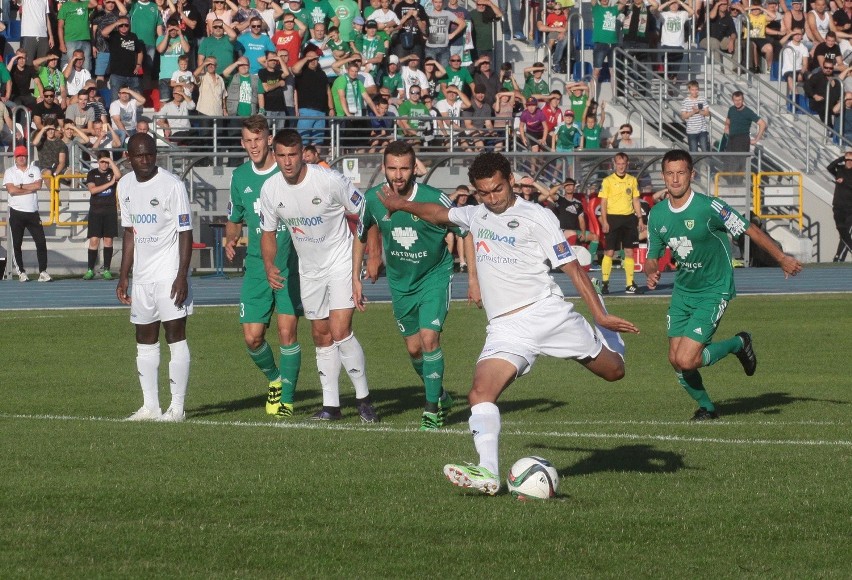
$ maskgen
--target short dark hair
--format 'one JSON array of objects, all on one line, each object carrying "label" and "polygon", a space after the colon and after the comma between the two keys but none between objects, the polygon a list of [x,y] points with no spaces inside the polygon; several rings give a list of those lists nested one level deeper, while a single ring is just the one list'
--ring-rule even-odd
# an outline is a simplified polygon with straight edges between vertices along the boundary
[{"label": "short dark hair", "polygon": [[415,151],[411,144],[406,141],[397,140],[388,144],[385,149],[383,157],[384,161],[389,156],[396,156],[400,157],[405,156],[410,156],[412,163],[415,161]]},{"label": "short dark hair", "polygon": [[692,172],[693,168],[693,159],[691,155],[687,150],[679,149],[672,149],[665,153],[662,159],[661,165],[663,172],[668,162],[686,161],[688,170]]},{"label": "short dark hair", "polygon": [[499,171],[505,179],[509,179],[512,174],[510,162],[505,156],[500,153],[492,152],[482,152],[473,161],[468,171],[468,176],[470,183],[475,185],[475,181],[481,179],[486,179],[494,176]]},{"label": "short dark hair", "polygon": [[273,148],[277,145],[281,145],[285,147],[303,147],[302,137],[298,131],[291,129],[285,129],[278,132],[273,139]]},{"label": "short dark hair", "polygon": [[739,97],[744,97],[744,93],[741,91],[737,90],[732,93],[732,98]]},{"label": "short dark hair", "polygon": [[314,144],[309,144],[304,146],[303,151],[304,152],[311,152],[315,154],[319,155],[319,152],[317,148]]},{"label": "short dark hair", "polygon": [[110,159],[112,154],[108,151],[102,150],[98,152],[97,157],[99,161],[105,158]]}]

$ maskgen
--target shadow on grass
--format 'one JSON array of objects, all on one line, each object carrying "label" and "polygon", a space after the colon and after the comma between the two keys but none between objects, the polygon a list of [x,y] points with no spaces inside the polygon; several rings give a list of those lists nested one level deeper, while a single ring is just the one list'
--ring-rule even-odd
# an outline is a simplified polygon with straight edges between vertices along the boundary
[{"label": "shadow on grass", "polygon": [[686,468],[682,455],[669,451],[662,451],[650,445],[641,444],[633,445],[625,445],[609,449],[596,449],[554,446],[533,445],[528,446],[534,450],[544,449],[582,453],[588,453],[586,457],[575,464],[558,470],[560,477],[577,476],[605,472],[628,472],[653,474],[674,473]]},{"label": "shadow on grass", "polygon": [[816,402],[829,403],[837,405],[849,405],[850,401],[794,396],[788,393],[778,392],[769,392],[750,397],[743,397],[735,399],[726,399],[716,404],[722,416],[757,413],[772,415],[780,414],[784,406],[800,402]]},{"label": "shadow on grass", "polygon": [[[225,401],[198,406],[187,410],[187,415],[192,418],[202,418],[249,410],[264,410],[266,400],[266,396],[262,394],[258,394],[253,396],[235,400]],[[320,392],[316,390],[296,391],[296,405],[312,409],[314,406],[319,407],[312,402],[315,399],[320,400]]]}]

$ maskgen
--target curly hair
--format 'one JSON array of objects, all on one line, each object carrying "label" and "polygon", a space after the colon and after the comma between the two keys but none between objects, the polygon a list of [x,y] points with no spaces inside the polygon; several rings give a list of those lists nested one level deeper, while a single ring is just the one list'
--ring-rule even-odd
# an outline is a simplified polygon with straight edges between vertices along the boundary
[{"label": "curly hair", "polygon": [[511,166],[508,159],[504,155],[494,152],[483,152],[474,159],[468,171],[469,182],[474,186],[476,180],[489,178],[494,176],[499,171],[505,179],[509,179],[512,175]]}]

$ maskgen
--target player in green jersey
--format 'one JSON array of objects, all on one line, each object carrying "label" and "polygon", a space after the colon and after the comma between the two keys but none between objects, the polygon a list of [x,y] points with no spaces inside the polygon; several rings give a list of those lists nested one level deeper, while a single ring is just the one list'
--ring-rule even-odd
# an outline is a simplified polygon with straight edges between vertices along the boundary
[{"label": "player in green jersey", "polygon": [[644,268],[649,289],[653,290],[661,279],[658,263],[667,246],[671,249],[678,266],[668,315],[669,361],[675,369],[679,383],[699,405],[692,420],[716,419],[719,415],[704,386],[699,368],[712,365],[729,354],[736,354],[748,376],[754,375],[757,364],[750,334],[742,331],[731,338],[710,342],[729,302],[735,295],[731,250],[728,235],[738,238],[743,234],[775,259],[787,277],[799,273],[803,267],[796,259],[782,252],[767,235],[720,199],[706,196],[692,191],[693,163],[691,155],[685,150],[672,150],[663,155],[662,172],[669,199],[655,205],[650,212],[648,223],[648,253]]},{"label": "player in green jersey", "polygon": [[[295,389],[301,363],[301,349],[297,339],[297,318],[301,313],[301,305],[298,275],[286,276],[289,285],[279,290],[270,289],[260,251],[260,190],[268,178],[280,171],[270,150],[271,138],[266,118],[260,114],[243,119],[241,143],[250,160],[237,168],[232,174],[228,221],[226,225],[224,250],[229,261],[234,259],[236,244],[241,235],[243,222],[248,228],[248,240],[244,276],[240,299],[240,319],[249,356],[269,381],[266,405],[266,412],[278,418],[292,418]],[[282,272],[298,272],[297,254],[293,251],[289,231],[282,225],[277,233],[278,249],[275,263]],[[274,311],[277,312],[280,358],[277,366],[274,353],[264,337]]]},{"label": "player in green jersey", "polygon": [[[425,385],[426,403],[421,419],[421,431],[441,428],[452,402],[451,396],[443,390],[444,358],[440,343],[440,336],[449,307],[453,260],[445,242],[448,231],[461,235],[459,228],[436,226],[402,211],[389,215],[377,196],[382,187],[390,187],[402,196],[422,202],[437,203],[449,208],[452,204],[444,193],[427,185],[415,183],[415,153],[411,145],[403,141],[394,141],[385,148],[383,160],[386,182],[367,191],[360,218],[358,235],[353,246],[353,295],[357,309],[364,311],[364,304],[360,274],[365,242],[370,228],[377,227],[382,235],[388,280],[392,296],[394,315],[405,342],[413,366]],[[475,265],[472,255],[472,246],[466,241],[464,250],[470,253],[468,264]],[[375,283],[375,275],[370,273],[369,278]],[[478,295],[478,287],[474,283],[474,292]]]}]

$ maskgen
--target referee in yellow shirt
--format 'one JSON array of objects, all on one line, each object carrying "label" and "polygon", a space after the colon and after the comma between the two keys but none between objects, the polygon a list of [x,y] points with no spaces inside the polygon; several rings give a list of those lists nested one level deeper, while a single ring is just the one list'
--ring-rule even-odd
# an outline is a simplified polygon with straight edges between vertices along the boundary
[{"label": "referee in yellow shirt", "polygon": [[615,172],[604,179],[599,194],[601,201],[601,227],[605,235],[606,247],[601,266],[603,283],[602,294],[609,294],[609,280],[612,269],[612,258],[616,250],[623,249],[625,258],[622,263],[626,278],[626,294],[642,293],[634,283],[634,245],[637,244],[639,231],[645,227],[641,220],[638,180],[627,173],[629,158],[625,153],[619,152],[614,157],[613,161]]}]

